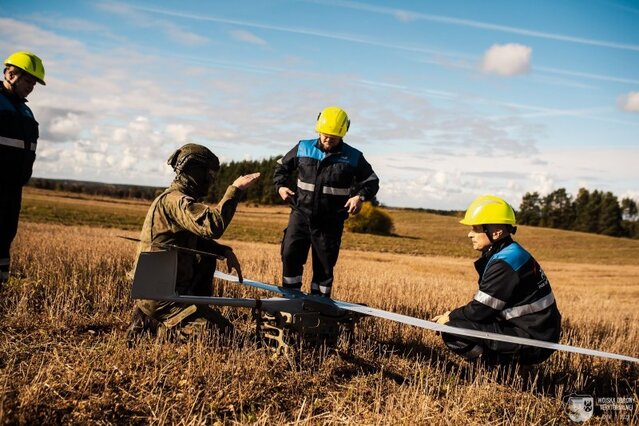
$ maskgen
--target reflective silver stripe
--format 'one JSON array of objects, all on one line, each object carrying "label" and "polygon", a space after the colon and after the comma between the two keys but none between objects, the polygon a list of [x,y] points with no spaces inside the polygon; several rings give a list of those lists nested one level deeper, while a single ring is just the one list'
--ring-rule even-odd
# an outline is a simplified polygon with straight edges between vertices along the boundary
[{"label": "reflective silver stripe", "polygon": [[283,276],[283,283],[286,284],[296,284],[301,283],[302,279],[302,276],[290,277]]},{"label": "reflective silver stripe", "polygon": [[314,191],[315,187],[315,185],[310,183],[302,182],[302,181],[298,179],[297,184],[298,188],[303,190],[310,191]]},{"label": "reflective silver stripe", "polygon": [[332,287],[328,286],[321,286],[320,284],[319,289],[321,293],[326,295],[330,295]]},{"label": "reflective silver stripe", "polygon": [[10,261],[10,259],[8,258],[4,258],[0,259],[0,266],[4,266],[9,265]]},{"label": "reflective silver stripe", "polygon": [[344,196],[348,196],[350,193],[350,188],[337,188],[325,186],[322,188],[322,192],[325,194]]},{"label": "reflective silver stripe", "polygon": [[332,286],[333,278],[330,278],[326,280],[319,283],[319,289],[321,293],[326,295],[330,295]]},{"label": "reflective silver stripe", "polygon": [[316,291],[320,291],[321,293],[326,295],[330,295],[332,286],[331,287],[332,282],[332,278],[320,283],[311,282],[311,289]]},{"label": "reflective silver stripe", "polygon": [[[16,139],[5,137],[0,136],[0,145],[10,146],[11,147],[24,149],[25,145],[24,141],[17,139]],[[37,144],[35,143],[30,143],[30,150],[35,152]]]},{"label": "reflective silver stripe", "polygon": [[552,292],[542,298],[529,304],[520,306],[516,306],[508,309],[503,310],[500,314],[504,319],[508,320],[544,310],[553,304],[555,300]]},{"label": "reflective silver stripe", "polygon": [[370,176],[361,182],[360,182],[361,184],[374,180],[379,180],[378,176],[373,172]]},{"label": "reflective silver stripe", "polygon": [[475,300],[496,310],[502,310],[506,304],[506,302],[494,297],[487,294],[479,290],[474,297],[474,301]]}]

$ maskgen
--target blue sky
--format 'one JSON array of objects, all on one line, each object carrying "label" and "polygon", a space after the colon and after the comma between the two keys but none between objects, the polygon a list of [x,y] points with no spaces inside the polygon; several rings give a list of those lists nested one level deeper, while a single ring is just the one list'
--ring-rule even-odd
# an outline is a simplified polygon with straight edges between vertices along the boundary
[{"label": "blue sky", "polygon": [[346,141],[363,152],[382,180],[378,198],[387,205],[462,210],[479,194],[500,194],[517,207],[526,192],[546,193],[563,186],[574,195],[580,187],[610,191],[621,197],[639,198],[639,3],[626,1],[493,1],[489,2],[345,1],[124,1],[5,1],[0,4],[0,50],[5,57],[15,50],[30,50],[44,59],[47,87],[38,86],[29,99],[41,129],[35,176],[163,186],[172,178],[166,159],[175,148],[188,141],[206,144],[224,160],[260,159],[286,153],[298,140],[314,137],[314,119],[324,106],[339,105],[350,114],[352,125]]}]

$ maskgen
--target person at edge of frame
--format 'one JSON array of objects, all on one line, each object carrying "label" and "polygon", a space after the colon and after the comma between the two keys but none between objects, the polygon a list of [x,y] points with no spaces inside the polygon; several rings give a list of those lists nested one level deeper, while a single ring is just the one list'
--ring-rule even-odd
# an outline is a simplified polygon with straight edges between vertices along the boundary
[{"label": "person at edge of frame", "polygon": [[0,288],[8,281],[10,273],[10,254],[11,246],[17,232],[22,200],[22,188],[31,178],[39,135],[39,125],[27,103],[27,97],[34,90],[36,83],[45,85],[45,72],[41,59],[33,53],[20,51],[12,54],[4,60],[4,79],[0,88]]}]

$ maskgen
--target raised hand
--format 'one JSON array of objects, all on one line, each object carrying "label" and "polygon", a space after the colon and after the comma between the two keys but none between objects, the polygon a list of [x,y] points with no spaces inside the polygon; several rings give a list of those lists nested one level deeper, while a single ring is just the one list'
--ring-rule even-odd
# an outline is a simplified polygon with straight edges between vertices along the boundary
[{"label": "raised hand", "polygon": [[233,183],[232,185],[242,190],[247,188],[253,184],[260,176],[260,172],[256,172],[251,174],[239,176]]}]

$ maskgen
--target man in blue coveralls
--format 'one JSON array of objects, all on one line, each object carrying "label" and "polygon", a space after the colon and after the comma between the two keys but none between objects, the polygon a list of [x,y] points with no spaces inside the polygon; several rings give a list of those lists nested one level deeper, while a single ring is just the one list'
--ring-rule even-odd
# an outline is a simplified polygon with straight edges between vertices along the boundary
[{"label": "man in blue coveralls", "polygon": [[[358,213],[363,202],[372,199],[379,189],[379,181],[371,166],[365,159],[361,152],[342,141],[350,126],[350,121],[345,111],[340,108],[333,106],[326,108],[319,114],[315,129],[320,137],[301,141],[279,160],[274,173],[274,184],[276,190],[283,200],[288,201],[292,209],[282,243],[281,252],[283,267],[282,283],[284,287],[300,289],[302,285],[303,266],[308,256],[308,250],[312,247],[313,271],[310,293],[330,297],[333,283],[333,270],[338,258],[344,221],[349,215]],[[287,186],[294,172],[298,172],[295,192]]]},{"label": "man in blue coveralls", "polygon": [[[481,252],[481,257],[474,263],[479,276],[479,288],[473,299],[468,304],[433,318],[438,323],[458,327],[557,343],[559,339],[561,317],[549,281],[537,261],[519,244],[511,239],[516,230],[515,213],[511,206],[502,199],[491,195],[477,197],[470,205],[460,223],[473,227],[468,234],[474,249]],[[515,361],[524,364],[535,364],[544,361],[552,354],[553,350],[504,342],[484,340],[476,338],[456,336],[444,333],[442,337],[447,347],[456,353],[468,359],[480,359],[489,364],[501,364]]]}]

